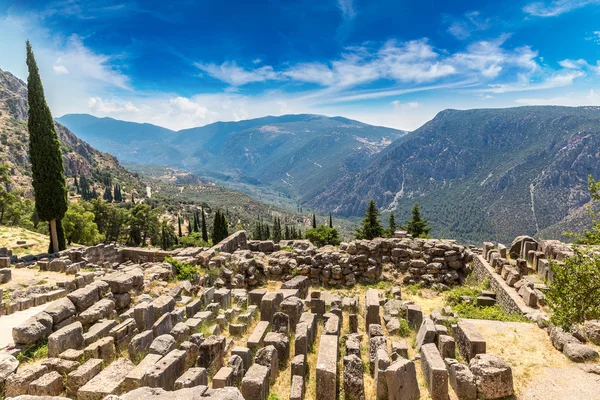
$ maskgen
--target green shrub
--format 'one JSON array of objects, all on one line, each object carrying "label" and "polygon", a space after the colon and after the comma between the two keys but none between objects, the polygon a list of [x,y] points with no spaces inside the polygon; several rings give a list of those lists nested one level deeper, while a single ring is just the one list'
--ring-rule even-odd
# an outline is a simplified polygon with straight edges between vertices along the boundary
[{"label": "green shrub", "polygon": [[341,242],[337,228],[331,228],[325,225],[322,225],[316,228],[308,229],[305,234],[305,237],[312,243],[316,246],[320,247],[328,245],[339,245]]},{"label": "green shrub", "polygon": [[195,280],[198,276],[198,271],[197,267],[190,264],[191,263],[186,263],[178,260],[172,257],[167,257],[164,261],[170,264],[175,268],[175,278],[178,280],[191,280],[189,281]]},{"label": "green shrub", "polygon": [[460,286],[456,286],[452,288],[452,289],[445,293],[445,301],[447,304],[454,305],[458,304],[462,301],[459,299],[463,296],[468,296],[472,298],[477,297],[481,295],[482,291],[483,290],[478,287]]},{"label": "green shrub", "polygon": [[411,331],[409,326],[407,320],[403,318],[398,318],[400,325],[400,327],[396,334],[400,336],[401,337],[407,337],[409,336]]},{"label": "green shrub", "polygon": [[47,340],[44,340],[28,348],[20,353],[16,356],[17,360],[21,363],[25,363],[47,358],[48,356],[48,347]]}]

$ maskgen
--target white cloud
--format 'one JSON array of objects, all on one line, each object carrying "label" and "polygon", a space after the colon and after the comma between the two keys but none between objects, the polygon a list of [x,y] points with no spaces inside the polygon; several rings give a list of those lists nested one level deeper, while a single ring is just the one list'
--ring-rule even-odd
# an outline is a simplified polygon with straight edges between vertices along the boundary
[{"label": "white cloud", "polygon": [[54,65],[53,67],[53,71],[57,74],[61,75],[62,74],[68,74],[69,72],[69,70],[63,65]]},{"label": "white cloud", "polygon": [[93,97],[88,99],[88,107],[90,111],[94,113],[106,115],[110,114],[133,113],[138,113],[140,110],[129,101],[125,102],[120,100],[105,100],[99,97]]},{"label": "white cloud", "polygon": [[581,71],[575,71],[569,70],[569,71],[558,73],[538,82],[528,80],[521,76],[518,82],[506,84],[500,84],[490,85],[488,88],[476,90],[476,92],[501,94],[504,93],[528,91],[549,89],[571,85],[575,79],[582,77],[586,74]]},{"label": "white cloud", "polygon": [[344,20],[349,20],[353,19],[356,15],[356,12],[354,8],[353,0],[337,0],[339,9],[342,13],[342,16]]},{"label": "white cloud", "polygon": [[466,12],[462,18],[453,19],[447,31],[458,39],[460,40],[464,40],[471,36],[472,32],[487,30],[490,26],[490,18],[481,18],[481,13],[477,11]]},{"label": "white cloud", "polygon": [[264,66],[250,71],[238,66],[235,62],[225,62],[221,65],[196,63],[194,65],[209,75],[233,86],[241,86],[249,83],[260,82],[265,82],[268,80],[275,80],[280,79],[280,74],[275,72],[271,66]]},{"label": "white cloud", "polygon": [[599,4],[600,0],[554,0],[545,2],[541,1],[535,2],[526,5],[523,9],[524,12],[532,16],[539,17],[555,17],[573,10],[581,8],[591,4]]},{"label": "white cloud", "polygon": [[421,105],[417,102],[411,102],[403,103],[398,100],[395,100],[391,102],[391,103],[395,111],[404,111],[414,109],[419,107]]}]

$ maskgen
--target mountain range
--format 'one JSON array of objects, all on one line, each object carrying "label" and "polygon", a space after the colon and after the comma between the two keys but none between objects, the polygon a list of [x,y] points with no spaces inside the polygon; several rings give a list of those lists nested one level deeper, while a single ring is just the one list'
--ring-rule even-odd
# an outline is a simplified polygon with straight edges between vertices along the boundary
[{"label": "mountain range", "polygon": [[539,106],[501,109],[445,110],[420,128],[411,133],[365,124],[344,118],[313,115],[290,115],[233,122],[220,122],[201,127],[174,132],[158,127],[84,115],[67,115],[58,119],[81,137],[127,162],[160,164],[223,180],[235,180],[279,190],[313,209],[346,217],[361,216],[369,199],[375,199],[386,215],[393,210],[401,220],[407,218],[414,203],[419,201],[433,228],[432,234],[467,241],[495,240],[510,242],[516,235],[525,234],[561,239],[564,230],[579,231],[590,223],[585,207],[590,200],[587,188],[587,175],[600,176],[600,108]]}]

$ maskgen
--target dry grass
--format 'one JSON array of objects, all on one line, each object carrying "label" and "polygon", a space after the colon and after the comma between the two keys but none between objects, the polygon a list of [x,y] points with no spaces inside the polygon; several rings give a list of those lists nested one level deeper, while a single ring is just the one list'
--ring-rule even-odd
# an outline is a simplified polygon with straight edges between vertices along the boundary
[{"label": "dry grass", "polygon": [[295,335],[292,333],[290,336],[290,344],[289,342],[290,355],[287,360],[285,364],[280,364],[279,374],[275,382],[271,387],[271,393],[274,394],[281,400],[289,399],[291,386],[291,359],[293,358],[295,342]]},{"label": "dry grass", "polygon": [[315,342],[313,348],[309,352],[307,358],[307,375],[305,381],[305,400],[312,400],[316,399],[316,368],[317,364],[318,352],[320,342],[320,338],[322,334],[323,328],[322,323],[318,323]]},{"label": "dry grass", "polygon": [[[5,247],[13,250],[13,254],[17,255],[36,254],[46,253],[49,245],[49,240],[48,236],[27,230],[23,228],[16,227],[0,226],[0,247]],[[17,245],[17,242],[22,240],[26,241],[26,245]]]}]

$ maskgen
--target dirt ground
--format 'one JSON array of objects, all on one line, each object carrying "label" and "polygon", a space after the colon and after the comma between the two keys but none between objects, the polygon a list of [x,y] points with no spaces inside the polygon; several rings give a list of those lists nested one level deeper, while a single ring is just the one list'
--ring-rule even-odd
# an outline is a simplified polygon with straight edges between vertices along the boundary
[{"label": "dirt ground", "polygon": [[584,372],[577,364],[570,361],[560,352],[553,348],[548,335],[534,324],[525,323],[475,320],[468,320],[476,326],[487,341],[487,353],[500,356],[512,369],[516,395],[517,399],[556,400],[600,400],[600,376]]},{"label": "dirt ground", "polygon": [[62,273],[47,271],[40,271],[36,268],[32,269],[26,268],[15,268],[11,268],[12,274],[12,279],[10,282],[0,285],[0,288],[6,290],[12,290],[22,288],[33,285],[52,285],[59,281],[63,281],[69,278],[69,276]]},{"label": "dirt ground", "polygon": [[[0,226],[0,247],[6,247],[13,250],[13,254],[20,256],[28,254],[41,254],[47,252],[49,244],[49,240],[47,236],[21,228],[16,227]],[[26,241],[26,245],[17,245],[17,242],[22,240]]]}]

